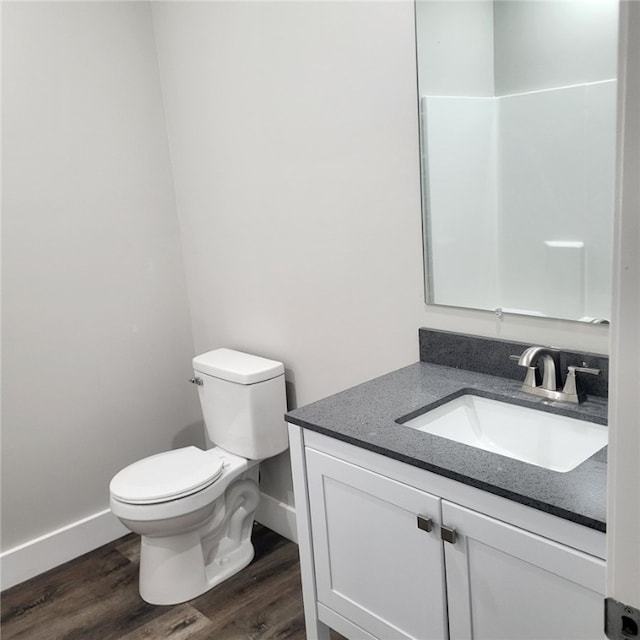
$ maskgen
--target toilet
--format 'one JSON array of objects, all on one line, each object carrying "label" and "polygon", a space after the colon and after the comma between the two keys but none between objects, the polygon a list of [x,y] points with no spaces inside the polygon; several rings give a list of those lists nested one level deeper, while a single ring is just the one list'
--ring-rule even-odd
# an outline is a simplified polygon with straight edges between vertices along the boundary
[{"label": "toilet", "polygon": [[254,554],[251,536],[254,515],[259,500],[258,473],[260,460],[273,456],[288,448],[288,440],[284,415],[286,408],[283,363],[223,348],[207,352],[193,359],[194,378],[189,380],[197,386],[207,433],[214,446],[207,451],[191,446],[154,455],[133,463],[117,473],[110,483],[110,509],[127,528],[141,536],[139,589],[141,597],[150,604],[165,605],[185,602],[206,592],[250,563]]}]

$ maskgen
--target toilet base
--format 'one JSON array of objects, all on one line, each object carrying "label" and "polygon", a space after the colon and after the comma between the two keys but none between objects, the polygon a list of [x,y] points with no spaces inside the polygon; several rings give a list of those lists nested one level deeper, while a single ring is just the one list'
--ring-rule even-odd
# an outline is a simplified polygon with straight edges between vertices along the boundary
[{"label": "toilet base", "polygon": [[254,556],[254,549],[251,541],[245,541],[232,552],[220,559],[213,560],[209,565],[205,567],[200,540],[194,535],[192,540],[181,540],[178,545],[175,539],[142,538],[141,543],[139,592],[143,600],[153,605],[173,605],[188,601],[201,595],[244,568],[250,563]]},{"label": "toilet base", "polygon": [[194,530],[175,535],[163,537],[142,535],[141,540],[139,589],[141,597],[148,603],[158,605],[173,605],[190,600],[204,593],[247,566],[254,557],[254,549],[251,540],[253,521],[259,498],[257,466],[230,485],[216,504],[213,513],[204,524]]}]

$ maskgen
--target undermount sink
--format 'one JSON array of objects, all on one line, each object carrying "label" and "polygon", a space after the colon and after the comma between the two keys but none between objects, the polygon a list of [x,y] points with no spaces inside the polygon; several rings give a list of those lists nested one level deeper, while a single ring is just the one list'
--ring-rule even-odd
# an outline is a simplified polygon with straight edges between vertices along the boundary
[{"label": "undermount sink", "polygon": [[400,422],[405,426],[555,471],[566,472],[573,469],[607,444],[608,431],[605,426],[561,415],[528,408],[470,394],[465,394],[434,409],[409,420]]}]

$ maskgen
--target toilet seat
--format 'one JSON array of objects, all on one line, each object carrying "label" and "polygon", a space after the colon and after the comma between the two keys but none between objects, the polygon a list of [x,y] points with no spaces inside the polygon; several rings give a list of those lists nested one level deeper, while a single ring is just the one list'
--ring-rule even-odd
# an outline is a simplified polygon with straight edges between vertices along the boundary
[{"label": "toilet seat", "polygon": [[156,504],[179,499],[201,491],[215,482],[222,474],[224,466],[223,461],[194,446],[190,446],[147,457],[128,466],[115,475],[110,484],[111,495],[118,501],[130,504]]}]

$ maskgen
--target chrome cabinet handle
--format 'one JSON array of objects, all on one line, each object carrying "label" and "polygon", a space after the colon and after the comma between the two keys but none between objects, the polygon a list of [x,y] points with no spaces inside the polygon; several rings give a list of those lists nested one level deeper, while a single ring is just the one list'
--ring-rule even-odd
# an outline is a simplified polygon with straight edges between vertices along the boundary
[{"label": "chrome cabinet handle", "polygon": [[422,530],[427,532],[431,532],[433,528],[433,524],[432,519],[418,514],[417,519],[417,524],[418,528]]},{"label": "chrome cabinet handle", "polygon": [[189,378],[189,382],[196,385],[201,386],[203,385],[203,381],[200,377]]},{"label": "chrome cabinet handle", "polygon": [[441,538],[442,540],[451,544],[455,544],[457,541],[458,535],[455,528],[446,527],[444,525],[440,527],[441,531]]}]

